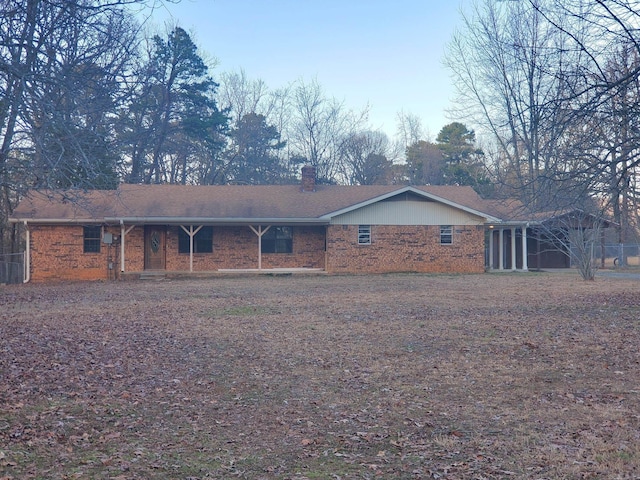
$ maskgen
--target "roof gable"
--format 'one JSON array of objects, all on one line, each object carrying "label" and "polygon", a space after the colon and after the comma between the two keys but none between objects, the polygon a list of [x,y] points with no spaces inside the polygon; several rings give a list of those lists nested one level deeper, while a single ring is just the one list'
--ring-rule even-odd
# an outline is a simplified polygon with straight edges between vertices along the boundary
[{"label": "roof gable", "polygon": [[[414,195],[418,198],[430,201],[438,202],[473,215],[483,218],[490,221],[498,221],[497,218],[464,205],[448,198],[443,197],[433,193],[434,187],[419,187],[407,186],[396,190],[388,192],[377,197],[371,198],[357,204],[348,206],[340,210],[326,214],[325,218],[331,218],[342,215],[366,207],[375,203],[394,199],[406,194]],[[477,200],[481,199],[471,187],[454,187],[457,192],[449,187],[449,193],[455,192],[459,194],[460,199],[465,198],[468,200],[473,197]],[[472,190],[473,194],[470,194],[468,190]],[[446,191],[443,189],[442,194]]]}]

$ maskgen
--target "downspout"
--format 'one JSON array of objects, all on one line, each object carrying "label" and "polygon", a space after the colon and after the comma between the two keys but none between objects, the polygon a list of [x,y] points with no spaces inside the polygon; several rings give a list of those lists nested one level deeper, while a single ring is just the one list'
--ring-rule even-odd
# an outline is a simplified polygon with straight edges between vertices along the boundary
[{"label": "downspout", "polygon": [[125,273],[125,229],[124,222],[121,218],[120,223],[120,246],[121,252],[120,256],[121,264],[121,273]]},{"label": "downspout", "polygon": [[120,237],[121,259],[121,272],[125,273],[125,238],[128,233],[136,226],[132,224],[129,229],[125,230],[124,220],[120,218],[121,233]]},{"label": "downspout", "polygon": [[28,283],[30,280],[30,233],[28,225],[26,220],[24,221],[25,231],[26,229],[25,235],[26,245],[24,263],[24,272],[23,283]]}]

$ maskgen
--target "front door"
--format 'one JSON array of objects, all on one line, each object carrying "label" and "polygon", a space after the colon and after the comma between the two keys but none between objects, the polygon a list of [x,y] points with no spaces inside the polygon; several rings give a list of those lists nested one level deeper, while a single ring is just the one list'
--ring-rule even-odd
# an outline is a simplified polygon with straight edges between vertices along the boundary
[{"label": "front door", "polygon": [[165,270],[165,243],[166,231],[165,227],[159,226],[145,226],[145,270]]}]

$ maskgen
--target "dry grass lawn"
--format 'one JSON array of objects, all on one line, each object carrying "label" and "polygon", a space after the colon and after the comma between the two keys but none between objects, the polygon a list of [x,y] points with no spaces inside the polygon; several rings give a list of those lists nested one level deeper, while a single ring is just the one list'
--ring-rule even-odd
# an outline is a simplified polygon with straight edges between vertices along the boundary
[{"label": "dry grass lawn", "polygon": [[191,280],[4,286],[0,290],[0,479],[401,479],[527,479],[640,478],[640,280],[599,278],[594,282],[583,282],[577,274],[522,273],[460,276],[417,275],[232,277]]}]

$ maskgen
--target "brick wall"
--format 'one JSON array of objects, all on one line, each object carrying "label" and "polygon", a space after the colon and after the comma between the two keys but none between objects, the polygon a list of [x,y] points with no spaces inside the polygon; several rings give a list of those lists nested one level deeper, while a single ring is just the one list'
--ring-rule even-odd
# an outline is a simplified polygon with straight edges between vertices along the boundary
[{"label": "brick wall", "polygon": [[[83,226],[40,226],[30,225],[31,280],[35,282],[55,280],[104,280],[120,276],[120,242],[116,242],[110,247],[102,243],[100,253],[84,253]],[[220,269],[258,269],[258,237],[246,226],[233,227],[213,227],[213,253],[196,253],[193,257],[193,271],[214,271]],[[294,227],[293,254],[262,254],[262,268],[324,268],[324,227]],[[125,272],[140,272],[144,270],[144,226],[136,226],[125,235]],[[166,271],[189,271],[189,254],[178,253],[178,227],[171,226],[166,229],[165,253]],[[121,234],[120,227],[105,227],[104,231],[112,233],[119,238]],[[108,262],[112,262],[113,270],[108,270]]]},{"label": "brick wall", "polygon": [[402,272],[445,273],[479,273],[484,271],[484,231],[482,226],[453,226],[453,245],[440,245],[440,226],[397,226],[371,225],[371,245],[358,245],[358,225],[332,225],[328,228],[327,239],[327,272],[332,273],[379,273]]},{"label": "brick wall", "polygon": [[325,268],[325,227],[294,227],[293,232],[293,252],[290,254],[262,254],[262,268]]},{"label": "brick wall", "polygon": [[[213,227],[213,253],[194,253],[193,258],[193,271],[213,271],[219,269],[237,268],[242,269],[257,268],[258,261],[257,250],[258,241],[256,236],[246,225],[236,227]],[[189,271],[189,253],[178,253],[178,234],[180,226],[168,228],[166,238],[166,270],[171,271]]]},{"label": "brick wall", "polygon": [[[258,237],[247,225],[236,227],[213,227],[213,253],[193,254],[193,271],[213,271],[219,269],[253,269],[258,268]],[[289,254],[262,254],[262,268],[324,268],[324,227],[293,227],[293,252]],[[178,227],[170,227],[167,232],[167,245],[166,266],[168,271],[189,271],[189,254],[178,254]]]},{"label": "brick wall", "polygon": [[[30,252],[31,280],[35,282],[54,280],[96,280],[108,278],[107,261],[108,249],[102,244],[100,253],[83,253],[84,245],[83,226],[29,226],[30,234]],[[113,246],[110,253],[114,253]]]},{"label": "brick wall", "polygon": [[[125,235],[125,271],[140,271],[144,270],[144,226],[136,226]],[[119,253],[120,244],[118,244],[118,271],[120,271],[120,260]],[[118,235],[120,235],[120,230],[118,229]],[[129,228],[128,226],[125,231]]]},{"label": "brick wall", "polygon": [[[443,272],[472,273],[484,271],[484,235],[482,226],[460,226],[453,229],[453,245],[440,245],[440,226],[389,226],[371,225],[372,245],[357,245],[358,225],[334,225],[327,227],[325,260],[325,227],[294,227],[293,254],[262,254],[262,268],[325,268],[330,273]],[[110,248],[101,243],[101,253],[83,253],[83,226],[38,226],[30,225],[31,255],[31,281],[64,280],[102,280],[118,276],[120,271],[120,243],[115,243]],[[220,269],[254,269],[258,267],[258,237],[246,226],[213,228],[213,253],[194,254],[194,271],[214,271]],[[144,226],[135,226],[125,237],[125,266],[127,273],[144,271]],[[166,235],[166,271],[189,271],[189,254],[178,254],[178,227],[168,227]],[[104,230],[120,237],[120,227],[109,227]],[[113,265],[113,270],[108,270],[109,260]]]}]

